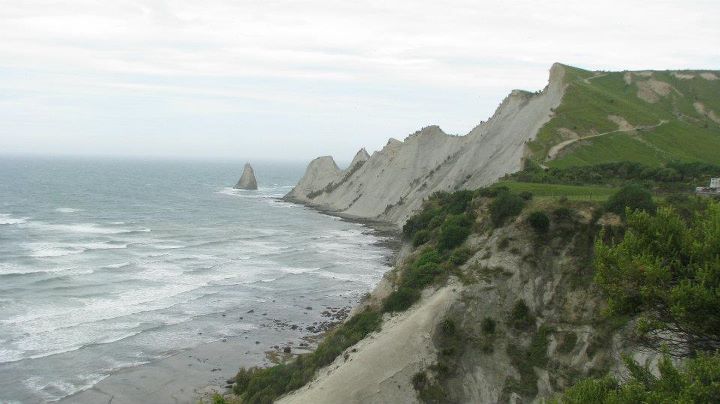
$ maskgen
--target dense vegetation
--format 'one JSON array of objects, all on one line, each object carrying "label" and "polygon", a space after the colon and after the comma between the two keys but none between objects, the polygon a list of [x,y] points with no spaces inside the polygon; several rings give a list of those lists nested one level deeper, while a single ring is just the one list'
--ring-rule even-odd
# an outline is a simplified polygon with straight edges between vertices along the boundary
[{"label": "dense vegetation", "polygon": [[506,177],[507,180],[530,183],[572,185],[579,186],[595,185],[607,187],[617,187],[633,183],[637,183],[651,189],[657,189],[663,191],[691,191],[697,186],[707,186],[710,178],[720,176],[720,166],[701,162],[683,162],[671,161],[659,166],[648,166],[637,162],[623,161],[621,162],[603,163],[595,165],[562,168],[552,167],[546,170],[530,162],[524,170]]},{"label": "dense vegetation", "polygon": [[702,350],[712,350],[720,348],[720,265],[720,204],[712,202],[702,214],[696,214],[688,223],[670,207],[661,207],[655,216],[646,211],[629,212],[627,219],[627,229],[623,239],[616,244],[604,242],[600,236],[596,245],[596,281],[608,295],[609,307],[614,312],[622,314],[640,314],[644,317],[640,328],[649,337],[673,344],[688,344],[691,351]]},{"label": "dense vegetation", "polygon": [[640,366],[631,360],[625,358],[626,365],[631,375],[623,384],[611,376],[583,380],[565,392],[558,402],[568,404],[603,404],[607,403],[618,404],[653,403],[715,403],[720,402],[720,354],[704,355],[688,360],[686,364],[680,368],[675,367],[666,355],[659,363],[659,377],[654,376],[649,370]]},{"label": "dense vegetation", "polygon": [[641,210],[649,212],[655,212],[656,206],[654,202],[650,191],[638,184],[632,184],[623,187],[610,197],[606,203],[605,206],[608,211],[621,215],[625,215],[626,210],[634,211],[637,210]]}]

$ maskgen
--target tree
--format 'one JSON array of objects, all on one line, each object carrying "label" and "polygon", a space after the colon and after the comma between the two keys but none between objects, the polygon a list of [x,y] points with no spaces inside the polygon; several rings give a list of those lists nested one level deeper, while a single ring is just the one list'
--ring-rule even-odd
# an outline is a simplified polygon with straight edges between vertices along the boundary
[{"label": "tree", "polygon": [[661,342],[680,348],[686,348],[693,352],[700,350],[708,351],[720,348],[720,261],[720,204],[713,201],[702,215],[698,214],[687,224],[672,208],[661,208],[655,216],[643,211],[629,212],[624,238],[618,244],[603,241],[603,233],[596,242],[595,253],[596,281],[607,294],[610,310],[616,314],[641,315],[638,329],[653,344]]},{"label": "tree", "polygon": [[608,199],[606,206],[607,210],[621,215],[625,214],[627,207],[632,211],[637,210],[645,210],[649,212],[654,212],[656,207],[652,199],[652,195],[650,191],[640,185],[632,184],[622,188]]},{"label": "tree", "polygon": [[720,402],[720,355],[716,354],[711,356],[702,355],[689,360],[684,367],[679,369],[674,366],[666,355],[659,363],[659,377],[654,376],[649,370],[640,366],[632,360],[624,358],[630,374],[628,379],[624,384],[620,384],[615,378],[608,376],[583,380],[566,390],[558,402],[568,404],[600,404],[609,403],[624,404],[647,403],[705,403]]}]

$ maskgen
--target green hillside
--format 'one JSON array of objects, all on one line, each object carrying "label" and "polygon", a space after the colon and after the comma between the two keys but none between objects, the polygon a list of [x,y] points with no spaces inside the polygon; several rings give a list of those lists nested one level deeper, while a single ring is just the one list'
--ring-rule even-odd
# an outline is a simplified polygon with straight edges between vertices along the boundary
[{"label": "green hillside", "polygon": [[611,162],[634,161],[655,167],[667,161],[698,161],[720,165],[720,71],[591,72],[565,65],[567,87],[562,103],[555,111],[555,115],[539,132],[536,140],[529,144],[533,160],[547,166],[560,168]]}]

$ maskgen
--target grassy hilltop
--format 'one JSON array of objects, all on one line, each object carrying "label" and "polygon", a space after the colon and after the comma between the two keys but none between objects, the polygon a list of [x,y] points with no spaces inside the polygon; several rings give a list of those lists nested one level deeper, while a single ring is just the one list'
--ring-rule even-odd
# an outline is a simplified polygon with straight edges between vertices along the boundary
[{"label": "grassy hilltop", "polygon": [[634,161],[650,166],[658,166],[669,161],[696,161],[720,165],[720,71],[650,71],[628,72],[593,72],[566,66],[564,80],[567,84],[565,95],[553,118],[540,130],[536,139],[529,146],[533,161],[547,166],[561,168],[624,161]]}]

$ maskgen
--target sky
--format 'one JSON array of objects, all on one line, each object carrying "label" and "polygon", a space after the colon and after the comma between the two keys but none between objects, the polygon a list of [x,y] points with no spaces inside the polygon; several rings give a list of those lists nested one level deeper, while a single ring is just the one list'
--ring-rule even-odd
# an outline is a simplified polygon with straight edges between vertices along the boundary
[{"label": "sky", "polygon": [[685,69],[720,69],[720,1],[586,1],[354,0],[172,1],[150,0],[0,0],[0,154],[80,155],[261,160],[307,160],[320,155],[333,155],[340,161],[349,161],[358,149],[380,150],[390,137],[401,139],[425,126],[436,124],[450,134],[464,134],[490,115],[512,89],[540,90],[545,86],[551,63],[560,62],[592,70]]}]

